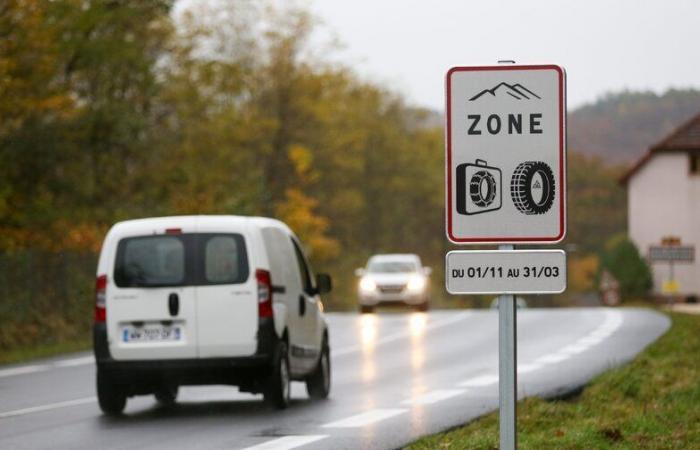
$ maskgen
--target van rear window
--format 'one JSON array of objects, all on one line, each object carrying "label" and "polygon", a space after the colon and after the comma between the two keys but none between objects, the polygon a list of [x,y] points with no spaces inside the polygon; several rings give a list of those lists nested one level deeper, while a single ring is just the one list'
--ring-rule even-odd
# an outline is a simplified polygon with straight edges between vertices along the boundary
[{"label": "van rear window", "polygon": [[208,283],[235,283],[240,277],[241,263],[240,265],[239,244],[234,236],[210,236],[204,245],[204,254],[205,278]]},{"label": "van rear window", "polygon": [[114,279],[118,287],[159,287],[201,285],[232,284],[243,283],[248,279],[249,271],[244,237],[239,234],[198,233],[194,234],[143,236],[122,239],[118,244],[115,264]]},{"label": "van rear window", "polygon": [[185,247],[183,242],[178,238],[170,236],[150,236],[124,240],[122,260],[120,266],[119,277],[115,276],[115,281],[118,277],[127,286],[157,286],[180,285],[184,283],[185,267]]}]

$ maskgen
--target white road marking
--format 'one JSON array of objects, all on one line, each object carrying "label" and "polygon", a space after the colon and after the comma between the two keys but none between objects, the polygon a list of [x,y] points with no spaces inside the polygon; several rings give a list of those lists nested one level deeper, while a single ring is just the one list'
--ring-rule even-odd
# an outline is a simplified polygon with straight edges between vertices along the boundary
[{"label": "white road marking", "polygon": [[570,358],[572,356],[568,354],[558,353],[554,353],[552,354],[548,354],[536,359],[534,363],[545,364],[553,364],[558,363]]},{"label": "white road marking", "polygon": [[545,365],[548,364],[555,364],[564,361],[572,356],[583,352],[600,343],[614,333],[620,327],[623,322],[623,318],[620,312],[607,310],[605,314],[605,319],[601,325],[588,334],[574,342],[553,353],[541,356],[535,360],[535,364]]},{"label": "white road marking", "polygon": [[56,368],[80,366],[83,365],[94,364],[94,356],[88,356],[86,357],[82,357],[69,359],[59,360],[49,363],[21,366],[5,369],[0,369],[0,378],[6,377],[46,371]]},{"label": "white road marking", "polygon": [[10,411],[0,412],[0,419],[24,415],[33,413],[46,411],[90,403],[94,403],[98,400],[93,396],[89,397],[59,402],[50,404],[31,407]]},{"label": "white road marking", "polygon": [[71,359],[56,361],[52,366],[59,367],[70,367],[84,365],[94,364],[95,361],[94,356],[87,356],[85,357],[75,358]]},{"label": "white road marking", "polygon": [[450,398],[460,395],[467,391],[463,389],[452,389],[450,390],[438,390],[430,391],[416,397],[412,398],[402,401],[402,404],[407,405],[426,405],[431,404]]},{"label": "white road marking", "polygon": [[249,447],[243,450],[288,450],[327,438],[329,435],[290,435],[271,440],[255,446]]},{"label": "white road marking", "polygon": [[486,386],[497,383],[499,379],[497,375],[490,374],[488,375],[484,375],[476,377],[466,380],[463,382],[458,384],[458,386],[463,387],[481,387]]},{"label": "white road marking", "polygon": [[336,421],[325,424],[321,427],[326,428],[353,428],[366,426],[409,411],[406,409],[375,409],[369,411]]},{"label": "white road marking", "polygon": [[518,365],[517,372],[519,374],[523,374],[532,372],[537,370],[541,368],[542,366],[541,364],[533,363],[529,364],[524,364]]},{"label": "white road marking", "polygon": [[581,344],[577,342],[577,343],[572,344],[560,349],[558,353],[574,355],[575,354],[581,353],[589,349],[590,345]]},{"label": "white road marking", "polygon": [[[462,320],[473,314],[467,311],[465,311],[442,320],[439,320],[434,322],[428,323],[425,328],[429,330],[437,329],[454,323]],[[406,330],[385,336],[376,340],[373,345],[377,346],[383,344],[410,337],[411,333],[410,330]],[[335,357],[358,352],[362,349],[362,345],[353,345],[334,350],[331,350],[331,355]]]},{"label": "white road marking", "polygon": [[604,339],[597,337],[593,336],[589,336],[583,338],[576,342],[583,344],[591,346],[596,345],[602,341]]},{"label": "white road marking", "polygon": [[44,365],[31,365],[29,366],[24,366],[5,369],[0,370],[0,378],[5,377],[11,376],[20,375],[48,370],[48,366]]}]

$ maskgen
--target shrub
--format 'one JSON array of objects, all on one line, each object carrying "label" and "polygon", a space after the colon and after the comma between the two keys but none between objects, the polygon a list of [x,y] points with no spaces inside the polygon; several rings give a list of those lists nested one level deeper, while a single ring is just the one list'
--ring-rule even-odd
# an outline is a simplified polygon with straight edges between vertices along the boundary
[{"label": "shrub", "polygon": [[620,293],[622,298],[626,299],[645,296],[652,286],[652,279],[651,272],[646,262],[641,256],[635,244],[624,235],[620,235],[612,238],[606,243],[605,250],[601,259],[601,271],[607,269],[618,281],[620,285]]}]

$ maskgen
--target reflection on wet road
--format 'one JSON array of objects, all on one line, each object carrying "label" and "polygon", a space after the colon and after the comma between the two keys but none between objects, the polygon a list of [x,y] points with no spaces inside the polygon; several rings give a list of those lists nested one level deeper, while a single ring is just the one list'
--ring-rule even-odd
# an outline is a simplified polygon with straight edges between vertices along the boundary
[{"label": "reflection on wet road", "polygon": [[[328,401],[309,401],[302,383],[294,383],[292,391],[293,403],[287,411],[275,411],[262,404],[260,396],[238,393],[235,388],[224,386],[184,387],[175,409],[159,409],[151,396],[130,400],[124,417],[115,419],[102,418],[94,398],[94,364],[88,353],[19,366],[0,368],[0,448],[166,448],[170,450],[182,448],[321,449],[389,449],[399,447],[425,434],[437,432],[464,422],[497,407],[497,313],[493,311],[433,311],[429,313],[328,314],[332,350],[333,386]],[[665,330],[669,321],[659,314],[642,310],[574,309],[534,310],[519,311],[519,389],[529,395],[555,391],[579,384],[612,365],[626,361]]]}]

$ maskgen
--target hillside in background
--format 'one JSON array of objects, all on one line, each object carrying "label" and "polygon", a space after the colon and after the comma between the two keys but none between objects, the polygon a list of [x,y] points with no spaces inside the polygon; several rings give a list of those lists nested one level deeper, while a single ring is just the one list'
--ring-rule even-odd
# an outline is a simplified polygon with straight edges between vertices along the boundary
[{"label": "hillside in background", "polygon": [[652,92],[632,92],[628,91],[606,95],[594,103],[585,105],[570,112],[568,116],[568,148],[586,154],[599,156],[607,162],[628,163],[637,158],[651,146],[659,141],[674,129],[700,112],[700,90],[691,89],[677,90],[673,89],[659,95]]}]

